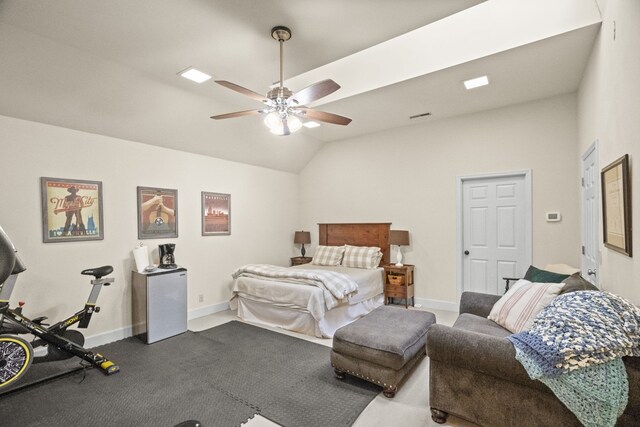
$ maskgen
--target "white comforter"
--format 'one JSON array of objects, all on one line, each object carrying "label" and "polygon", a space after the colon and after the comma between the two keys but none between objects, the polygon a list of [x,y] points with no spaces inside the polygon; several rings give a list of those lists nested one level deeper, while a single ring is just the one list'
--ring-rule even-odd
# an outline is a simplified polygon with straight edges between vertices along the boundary
[{"label": "white comforter", "polygon": [[250,264],[239,268],[232,275],[234,279],[241,277],[246,277],[281,281],[306,285],[311,285],[320,288],[323,292],[324,299],[327,309],[331,309],[337,306],[340,302],[358,291],[358,284],[351,278],[344,274],[333,271],[323,270],[294,269],[271,265],[261,264]]}]

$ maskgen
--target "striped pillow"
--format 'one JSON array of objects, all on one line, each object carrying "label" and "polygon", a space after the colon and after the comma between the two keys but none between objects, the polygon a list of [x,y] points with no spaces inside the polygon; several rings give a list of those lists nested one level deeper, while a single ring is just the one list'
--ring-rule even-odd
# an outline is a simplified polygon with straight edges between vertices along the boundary
[{"label": "striped pillow", "polygon": [[511,332],[516,333],[530,329],[537,314],[553,300],[560,292],[565,284],[559,283],[533,283],[527,280],[521,279],[514,284],[508,291],[493,307],[488,318]]},{"label": "striped pillow", "polygon": [[311,262],[311,264],[317,265],[328,266],[339,266],[341,263],[345,249],[344,246],[317,246],[315,253]]},{"label": "striped pillow", "polygon": [[382,253],[378,247],[361,247],[345,245],[345,253],[342,262],[342,266],[346,267],[370,269],[377,268],[382,257]]}]

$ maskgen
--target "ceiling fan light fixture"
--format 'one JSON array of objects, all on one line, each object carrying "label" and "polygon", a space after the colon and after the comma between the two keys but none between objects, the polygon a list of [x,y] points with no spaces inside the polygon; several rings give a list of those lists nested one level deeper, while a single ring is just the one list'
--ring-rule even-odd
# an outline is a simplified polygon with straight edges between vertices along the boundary
[{"label": "ceiling fan light fixture", "polygon": [[212,76],[196,69],[192,67],[190,67],[178,73],[182,77],[186,78],[193,81],[197,83],[202,83],[212,78]]},{"label": "ceiling fan light fixture", "polygon": [[318,123],[314,121],[308,121],[304,123],[303,122],[303,127],[304,126],[307,128],[314,128],[322,126]]},{"label": "ceiling fan light fixture", "polygon": [[267,115],[264,120],[265,125],[270,129],[270,132],[276,135],[285,135],[284,120],[286,120],[289,133],[293,133],[297,131],[302,127],[302,123],[298,117],[286,113],[282,113],[282,114],[277,111],[273,111]]}]

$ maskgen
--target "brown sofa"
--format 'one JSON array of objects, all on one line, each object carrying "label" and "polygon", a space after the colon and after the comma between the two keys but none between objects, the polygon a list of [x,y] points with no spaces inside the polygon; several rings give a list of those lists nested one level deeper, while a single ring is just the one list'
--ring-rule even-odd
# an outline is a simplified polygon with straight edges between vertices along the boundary
[{"label": "brown sofa", "polygon": [[[581,424],[572,412],[568,410],[542,382],[531,380],[522,366],[516,359],[514,347],[505,337],[512,333],[486,318],[500,296],[466,292],[461,297],[460,314],[453,327],[436,324],[431,327],[427,336],[427,353],[430,359],[430,374],[429,395],[432,417],[437,423],[445,423],[448,413],[484,426],[580,426]],[[629,400],[624,413],[618,420],[617,426],[637,426],[640,419],[640,357],[628,357],[623,359],[626,367],[629,383]]]}]

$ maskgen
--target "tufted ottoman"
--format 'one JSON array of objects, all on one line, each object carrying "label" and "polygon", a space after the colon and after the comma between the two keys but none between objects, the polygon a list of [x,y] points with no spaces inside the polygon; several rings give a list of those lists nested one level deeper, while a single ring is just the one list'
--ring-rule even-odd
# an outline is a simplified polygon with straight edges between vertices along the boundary
[{"label": "tufted ottoman", "polygon": [[430,326],[436,323],[436,317],[433,313],[389,306],[381,306],[365,316],[352,323],[337,330],[333,339],[333,348],[331,352],[331,362],[337,378],[342,379],[347,373],[383,387],[383,394],[389,398],[394,397],[400,383],[411,370],[426,354],[425,345],[427,332]]}]

